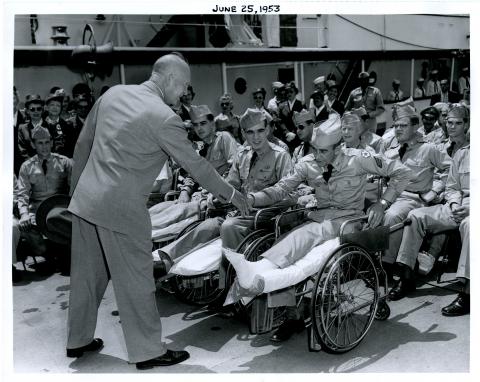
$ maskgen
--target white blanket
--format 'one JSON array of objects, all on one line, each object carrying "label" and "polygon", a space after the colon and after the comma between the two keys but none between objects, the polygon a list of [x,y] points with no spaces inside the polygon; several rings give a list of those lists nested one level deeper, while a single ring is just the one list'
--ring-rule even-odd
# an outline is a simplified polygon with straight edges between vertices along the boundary
[{"label": "white blanket", "polygon": [[[262,274],[265,284],[263,294],[293,286],[318,272],[328,259],[331,253],[340,246],[339,238],[335,238],[325,242],[314,248],[294,264],[282,269],[278,268],[266,271]],[[238,301],[242,296],[238,294],[242,289],[238,287],[238,280],[235,280],[226,298],[225,305]]]},{"label": "white blanket", "polygon": [[177,275],[190,276],[198,275],[208,273],[219,269],[222,257],[222,242],[220,238],[216,238],[204,244],[202,247],[195,250],[186,255],[179,261],[173,265],[169,272]]}]

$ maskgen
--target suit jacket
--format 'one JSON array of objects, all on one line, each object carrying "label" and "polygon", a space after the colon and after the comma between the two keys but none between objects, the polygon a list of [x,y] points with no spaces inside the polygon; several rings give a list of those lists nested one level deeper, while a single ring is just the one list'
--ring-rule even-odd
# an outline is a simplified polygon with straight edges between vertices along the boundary
[{"label": "suit jacket", "polygon": [[151,240],[151,223],[146,203],[153,184],[169,156],[195,177],[204,188],[212,192],[223,202],[229,201],[234,189],[223,181],[221,177],[207,161],[196,153],[187,137],[181,119],[163,100],[156,84],[150,80],[138,85],[117,85],[98,99],[87,118],[76,145],[73,160],[71,187],[72,198],[69,207],[69,211],[93,224],[143,240]]},{"label": "suit jacket", "polygon": [[[456,103],[460,101],[461,98],[459,93],[454,92],[452,91],[448,91],[448,102],[452,103]],[[441,93],[437,93],[432,95],[430,104],[431,106],[438,102],[442,102],[441,99]]]}]

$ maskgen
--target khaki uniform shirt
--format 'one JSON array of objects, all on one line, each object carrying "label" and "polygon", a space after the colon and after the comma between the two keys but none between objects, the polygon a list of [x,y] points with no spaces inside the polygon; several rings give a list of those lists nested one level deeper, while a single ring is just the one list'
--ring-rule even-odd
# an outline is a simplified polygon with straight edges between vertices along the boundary
[{"label": "khaki uniform shirt", "polygon": [[447,138],[442,128],[439,126],[433,130],[426,134],[423,126],[421,126],[417,131],[424,136],[424,140],[427,142],[435,144],[439,144],[441,143]]},{"label": "khaki uniform shirt", "polygon": [[[213,140],[209,145],[205,157],[220,175],[225,176],[228,172],[233,162],[233,160],[239,145],[230,133],[226,132],[216,132]],[[191,194],[199,186],[191,176],[186,176],[181,187],[179,188],[182,190],[186,190]]]},{"label": "khaki uniform shirt", "polygon": [[380,91],[377,87],[368,86],[365,91],[363,96],[361,87],[355,88],[350,94],[348,98],[345,106],[345,110],[357,109],[363,106],[366,110],[370,117],[370,118],[365,121],[365,123],[369,130],[371,131],[376,129],[376,117],[382,114],[385,110],[383,99]]},{"label": "khaki uniform shirt", "polygon": [[17,197],[17,204],[21,216],[28,213],[34,214],[38,206],[42,201],[51,196],[57,194],[68,194],[68,190],[70,183],[72,164],[70,159],[59,154],[52,153],[47,160],[47,172],[45,176],[42,167],[42,161],[36,155],[24,162],[20,168],[19,177],[17,181],[18,190]]},{"label": "khaki uniform shirt", "polygon": [[257,158],[252,167],[250,165],[253,153],[251,146],[241,146],[235,158],[232,166],[226,180],[231,185],[244,194],[258,191],[277,183],[283,177],[292,171],[292,164],[290,156],[285,150],[269,142],[270,149],[262,156]]},{"label": "khaki uniform shirt", "polygon": [[448,204],[456,202],[460,205],[469,205],[470,191],[470,145],[467,145],[458,150],[454,156],[450,169],[446,183],[445,198]]},{"label": "khaki uniform shirt", "polygon": [[315,188],[318,210],[311,214],[311,219],[318,221],[352,215],[361,213],[364,204],[366,181],[366,174],[374,174],[390,178],[389,184],[382,197],[388,201],[393,202],[404,189],[412,175],[410,170],[397,161],[388,160],[379,156],[374,156],[367,151],[349,148],[343,149],[339,146],[336,150],[332,174],[327,183],[322,175],[327,169],[317,162],[313,154],[303,157],[295,167],[293,172],[280,180],[277,184],[262,191],[253,194],[256,207],[272,204],[281,199],[288,193],[294,191],[302,181]]},{"label": "khaki uniform shirt", "polygon": [[[424,138],[420,134],[416,134],[412,140],[407,144],[409,145],[401,161],[406,166],[412,169],[414,176],[405,188],[406,191],[418,194],[424,194],[431,190],[435,191],[438,195],[444,191],[446,179],[451,162],[451,160],[447,154],[437,149],[433,144],[425,142]],[[391,145],[385,152],[385,157],[391,159],[400,161],[399,154],[399,150],[401,146],[395,137]],[[438,169],[439,180],[434,182],[434,169]]]}]

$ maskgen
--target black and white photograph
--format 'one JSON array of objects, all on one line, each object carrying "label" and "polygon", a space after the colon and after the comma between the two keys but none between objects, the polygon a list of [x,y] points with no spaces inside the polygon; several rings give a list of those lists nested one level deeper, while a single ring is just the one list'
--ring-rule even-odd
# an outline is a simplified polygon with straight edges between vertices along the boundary
[{"label": "black and white photograph", "polygon": [[479,249],[474,236],[470,239],[470,187],[478,186],[475,172],[470,182],[471,71],[475,81],[478,52],[472,46],[479,7],[468,2],[361,1],[189,2],[162,5],[144,0],[136,4],[119,2],[3,3],[4,43],[2,165],[2,354],[2,374],[9,380],[95,374],[166,374],[177,381],[210,373],[264,380],[284,377],[317,378],[312,374],[391,373],[402,379],[409,373],[442,373],[439,378],[470,378],[479,369],[475,362],[478,329],[471,318],[470,283],[470,244]]}]

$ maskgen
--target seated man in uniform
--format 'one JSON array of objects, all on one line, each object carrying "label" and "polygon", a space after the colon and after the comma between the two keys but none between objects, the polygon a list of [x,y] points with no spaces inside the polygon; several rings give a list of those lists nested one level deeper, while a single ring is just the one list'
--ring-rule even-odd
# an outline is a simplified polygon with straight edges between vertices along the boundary
[{"label": "seated man in uniform", "polygon": [[[390,146],[386,150],[384,154],[386,158],[399,161],[413,171],[414,175],[402,193],[394,203],[390,205],[385,214],[383,224],[387,226],[391,226],[403,221],[411,210],[440,202],[445,187],[445,183],[451,161],[447,154],[440,151],[432,144],[426,142],[421,134],[417,130],[419,126],[419,118],[412,107],[408,105],[397,110],[394,122],[395,136]],[[397,255],[402,236],[402,229],[390,234],[389,245],[382,259],[387,270],[391,274],[393,264]],[[439,175],[438,179],[433,178]]]},{"label": "seated man in uniform", "polygon": [[430,106],[421,111],[422,126],[418,130],[418,132],[424,135],[426,141],[432,143],[437,144],[441,142],[445,137],[445,133],[443,130],[437,123],[439,115],[439,111],[432,106]]},{"label": "seated man in uniform", "polygon": [[41,126],[36,126],[32,132],[32,141],[37,154],[23,163],[20,169],[19,176],[17,183],[17,203],[20,216],[18,224],[22,236],[26,238],[32,254],[36,256],[41,256],[45,255],[46,247],[42,234],[37,230],[35,217],[36,209],[42,201],[51,196],[57,194],[68,194],[72,164],[70,159],[64,156],[51,152],[53,144],[49,130]]},{"label": "seated man in uniform", "polygon": [[[234,159],[232,166],[226,179],[232,186],[243,193],[258,191],[275,183],[284,176],[291,171],[292,165],[288,152],[271,143],[267,139],[270,127],[266,122],[266,116],[260,111],[249,109],[241,118],[241,127],[247,144],[240,147]],[[162,261],[156,262],[157,278],[166,271],[173,261],[186,253],[219,236],[222,230],[223,245],[234,249],[240,242],[253,228],[253,217],[231,217],[226,219],[215,217],[206,220],[194,229],[168,245],[161,248],[154,252],[154,258],[156,252]],[[216,204],[215,200],[211,200],[210,204]],[[162,269],[164,264],[166,269]]]},{"label": "seated man in uniform", "polygon": [[[249,203],[253,207],[260,207],[273,204],[282,199],[304,182],[315,188],[315,193],[317,200],[317,210],[310,211],[307,216],[309,220],[283,236],[280,240],[262,255],[262,259],[257,262],[248,262],[242,254],[224,250],[225,255],[236,270],[240,287],[254,294],[262,293],[265,283],[261,273],[271,269],[288,267],[306,255],[310,250],[328,240],[338,236],[340,227],[345,220],[364,215],[363,211],[367,173],[391,177],[389,185],[382,195],[382,199],[370,207],[368,223],[372,228],[381,223],[386,206],[394,202],[397,196],[401,193],[411,177],[411,171],[399,162],[372,155],[366,151],[355,149],[344,149],[340,148],[341,134],[341,126],[339,117],[334,115],[330,119],[314,129],[311,145],[315,148],[314,154],[305,156],[295,167],[293,172],[282,179],[276,184],[261,191],[248,194]],[[302,324],[298,318],[291,318],[281,325],[271,340],[280,341],[288,339]]]},{"label": "seated man in uniform", "polygon": [[[174,224],[199,215],[201,207],[201,199],[205,199],[205,192],[198,190],[198,185],[190,176],[186,176],[183,181],[179,197],[176,201],[166,201],[153,206],[149,210],[152,223],[152,238],[155,239],[166,236],[170,237],[179,233],[188,223],[184,224]],[[231,134],[227,132],[216,132],[213,115],[206,104],[197,106],[191,106],[190,111],[190,116],[194,130],[203,143],[203,147],[199,150],[199,154],[207,159],[215,168],[220,175],[226,176],[229,170],[236,152],[239,146]]]},{"label": "seated man in uniform", "polygon": [[[461,147],[454,156],[447,180],[445,194],[446,203],[435,206],[415,209],[409,212],[408,216],[411,220],[411,225],[404,228],[401,244],[395,261],[401,269],[400,278],[389,293],[390,300],[398,300],[415,290],[414,268],[418,253],[427,231],[432,233],[451,228],[459,227],[462,239],[462,249],[458,269],[457,276],[465,281],[466,288],[451,305],[441,311],[447,315],[458,315],[467,313],[469,309],[468,284],[469,276],[469,205],[470,197],[469,174],[470,145],[466,144]],[[469,119],[466,108],[462,106],[455,106],[449,112],[447,118],[447,125],[450,131],[456,130],[464,131]]]}]

